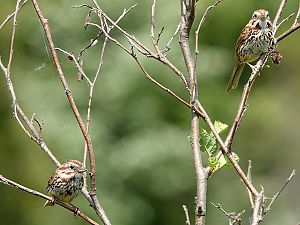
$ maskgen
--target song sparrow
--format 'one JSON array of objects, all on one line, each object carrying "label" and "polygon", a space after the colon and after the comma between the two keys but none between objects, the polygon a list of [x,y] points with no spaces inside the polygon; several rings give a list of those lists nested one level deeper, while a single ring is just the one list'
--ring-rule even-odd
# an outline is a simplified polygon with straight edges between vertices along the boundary
[{"label": "song sparrow", "polygon": [[51,177],[48,182],[47,188],[47,192],[53,197],[53,201],[47,201],[44,206],[54,205],[55,199],[59,199],[61,201],[70,203],[74,198],[78,196],[79,193],[83,186],[83,173],[87,170],[83,167],[82,163],[76,160],[69,160],[64,163],[58,168],[56,170]]},{"label": "song sparrow", "polygon": [[254,12],[251,19],[242,31],[237,41],[236,45],[235,54],[236,60],[234,68],[229,82],[227,88],[227,92],[237,87],[239,80],[245,64],[251,62],[255,60],[262,54],[273,50],[276,44],[276,40],[272,32],[272,23],[270,20],[268,11],[263,9],[259,9]]}]

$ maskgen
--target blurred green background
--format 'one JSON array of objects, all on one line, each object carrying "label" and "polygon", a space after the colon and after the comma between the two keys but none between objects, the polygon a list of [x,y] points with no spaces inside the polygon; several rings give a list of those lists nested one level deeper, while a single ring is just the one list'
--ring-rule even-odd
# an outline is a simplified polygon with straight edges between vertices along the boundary
[{"label": "blurred green background", "polygon": [[[96,86],[93,100],[91,133],[97,162],[97,192],[101,202],[113,224],[131,225],[184,224],[185,220],[181,204],[186,204],[193,216],[195,181],[191,150],[188,140],[190,113],[188,109],[148,81],[130,57],[110,42],[105,53],[104,66]],[[293,169],[299,170],[300,80],[299,58],[300,54],[300,30],[278,44],[284,59],[278,67],[268,62],[270,67],[264,69],[256,81],[249,101],[249,105],[232,148],[241,158],[240,163],[245,170],[249,159],[253,161],[253,177],[256,188],[263,184],[266,194],[270,197],[279,190]],[[81,160],[84,144],[82,136],[67,101],[53,64],[42,28],[30,0],[19,14],[12,71],[12,77],[19,102],[29,117],[35,112],[37,119],[44,121],[43,137],[49,147],[61,162],[72,158]],[[226,95],[225,90],[233,65],[233,48],[242,28],[247,23],[255,9],[263,8],[268,9],[273,19],[280,0],[270,1],[253,0],[247,1],[232,0],[223,2],[209,14],[202,28],[199,41],[200,49],[198,72],[200,98],[211,118],[231,125],[237,109],[243,86],[250,72],[249,68],[245,68],[240,87]],[[24,134],[13,117],[10,96],[1,70],[0,83],[0,174],[29,187],[45,193],[47,181],[55,167],[39,147]],[[81,218],[74,219],[74,215],[59,207],[43,207],[44,201],[36,197],[0,184],[0,210],[1,224],[31,224],[86,224]],[[87,10],[71,8],[84,1],[52,1],[39,1],[45,16],[48,20],[56,46],[77,54],[97,32],[95,28],[82,29]],[[209,179],[208,193],[207,224],[219,225],[228,223],[224,215],[208,203],[220,203],[228,212],[248,210],[242,217],[247,224],[250,207],[247,192],[236,173],[231,169],[226,168],[219,171]],[[120,25],[150,47],[149,26],[152,0],[98,1],[102,8],[113,18],[117,18],[124,9],[137,2],[138,6],[121,21]],[[297,174],[277,201],[262,224],[282,225],[300,222],[299,174]],[[161,40],[162,48],[173,33],[179,21],[179,1],[165,1],[157,1],[156,31],[165,27]],[[86,115],[88,95],[88,85],[84,82],[77,83],[75,64],[60,53],[60,59],[67,79],[82,116]],[[163,66],[150,59],[143,58],[142,61],[154,77],[187,100],[187,95],[178,78]],[[96,70],[101,46],[101,41],[86,53],[84,67],[87,74],[93,78]],[[7,63],[11,23],[0,31],[0,52],[3,60]],[[176,37],[168,55],[174,64],[183,70],[183,61]],[[9,12],[14,10],[15,0],[0,0],[0,21],[4,20]],[[73,202],[95,220],[95,214],[89,208],[85,199],[81,195]],[[197,7],[196,25],[204,10],[215,1],[201,0]],[[290,0],[284,12],[284,17],[296,11],[299,1]],[[293,18],[278,29],[281,34],[292,22]],[[126,45],[126,40],[117,32],[112,34]]]}]

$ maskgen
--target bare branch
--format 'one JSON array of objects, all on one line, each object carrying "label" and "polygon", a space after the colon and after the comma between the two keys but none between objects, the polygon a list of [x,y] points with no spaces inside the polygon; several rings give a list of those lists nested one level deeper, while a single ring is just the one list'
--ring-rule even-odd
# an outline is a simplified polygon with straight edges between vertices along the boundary
[{"label": "bare branch", "polygon": [[296,25],[292,27],[288,30],[276,38],[277,42],[279,42],[294,32],[300,28],[300,23],[296,24]]},{"label": "bare branch", "polygon": [[282,40],[300,28],[300,23],[299,19],[300,15],[300,2],[298,8],[298,9],[294,22],[290,28],[285,32],[278,37],[276,38],[277,42],[281,41]]},{"label": "bare branch", "polygon": [[166,56],[164,55],[163,55],[161,50],[159,49],[158,44],[160,37],[164,29],[165,28],[162,28],[157,37],[157,39],[155,39],[155,14],[156,4],[156,0],[153,0],[152,8],[151,12],[150,25],[150,38],[154,47],[155,50],[157,54],[156,58],[163,58]]},{"label": "bare branch", "polygon": [[262,218],[261,205],[263,197],[263,191],[259,193],[255,198],[253,212],[251,220],[251,225],[257,225],[261,222]]},{"label": "bare branch", "polygon": [[[115,21],[113,21],[105,12],[104,13],[100,7],[97,8],[98,12],[98,15],[101,20],[102,15],[109,23],[110,23],[114,26],[115,26],[117,30],[121,32],[127,39],[130,43],[132,45],[140,52],[145,55],[154,56],[155,54],[153,53],[134,36],[128,33],[124,30],[118,25],[117,25]],[[133,5],[131,8],[131,9],[135,7],[137,5]]]},{"label": "bare branch", "polygon": [[286,5],[287,1],[288,0],[281,0],[281,2],[276,14],[274,19],[273,22],[273,34],[275,34],[279,26],[278,25],[279,20],[282,13]]},{"label": "bare branch", "polygon": [[148,79],[156,85],[158,86],[169,94],[176,98],[179,101],[191,109],[194,109],[193,106],[188,103],[177,95],[171,90],[167,88],[163,85],[154,79],[147,71],[144,67],[139,60],[137,56],[133,51],[133,45],[131,50],[128,49],[118,41],[110,36],[105,30],[103,27],[93,23],[89,23],[89,24],[97,27],[102,30],[105,36],[111,41],[121,48],[132,57],[136,61],[138,65],[145,75],[147,79]]},{"label": "bare branch", "polygon": [[[249,159],[248,164],[247,177],[250,182],[252,183],[252,161],[250,160]],[[253,207],[254,209],[254,203],[252,194],[248,188],[247,191],[248,189],[248,194],[252,209]]]},{"label": "bare branch", "polygon": [[[203,166],[202,161],[202,157],[200,153],[200,146],[199,142],[200,138],[200,126],[199,115],[193,109],[191,112],[191,131],[190,140],[192,151],[194,163],[194,167],[196,178],[196,183],[197,189],[196,198],[195,221],[195,225],[204,225],[206,216],[206,204],[207,186],[208,170]],[[190,10],[186,5],[185,0],[181,0],[181,10],[180,35],[179,42],[184,60],[186,69],[188,73],[189,79],[190,97],[190,101],[193,105],[198,99],[198,86],[196,73],[195,66],[195,62],[192,56],[191,51],[189,44],[189,33],[194,19],[195,1],[190,1]]]},{"label": "bare branch", "polygon": [[186,222],[186,225],[191,225],[189,215],[188,210],[186,206],[187,205],[182,205],[184,212],[186,220],[185,224]]},{"label": "bare branch", "polygon": [[[85,51],[91,47],[96,44],[96,42],[98,39],[102,34],[102,32],[100,32],[92,39],[91,39],[90,43],[86,46],[80,50],[79,57],[83,57],[82,56]],[[85,23],[88,25],[88,22]]]},{"label": "bare branch", "polygon": [[151,76],[150,75],[138,59],[136,55],[133,52],[132,56],[135,60],[139,66],[140,68],[143,72],[148,80],[149,80],[162,89],[172,96],[176,98],[177,100],[185,105],[191,109],[192,109],[192,106],[184,100],[181,98],[171,90],[163,85],[157,81]]},{"label": "bare branch", "polygon": [[[14,116],[18,123],[24,132],[28,135],[30,139],[37,143],[47,155],[54,163],[57,167],[61,165],[54,155],[53,154],[49,149],[46,144],[42,139],[42,138],[40,134],[33,125],[17,102],[17,98],[15,93],[13,84],[10,78],[10,73],[9,71],[5,69],[4,72],[6,78],[8,90],[12,98],[13,103],[12,108],[13,106]],[[27,126],[27,128],[25,128],[24,124],[20,121],[19,114]],[[26,129],[28,128],[29,130]]]},{"label": "bare branch", "polygon": [[79,60],[78,62],[74,54],[60,48],[56,47],[55,46],[55,50],[59,51],[67,55],[69,59],[73,61],[75,64],[77,69],[85,79],[86,79],[90,86],[92,83],[90,79],[89,79],[83,70],[82,66],[80,65]]},{"label": "bare branch", "polygon": [[32,124],[28,118],[25,114],[20,106],[16,103],[16,109],[18,113],[22,118],[23,120],[26,124],[30,130],[33,135],[34,139],[30,138],[33,140],[39,145],[46,154],[58,168],[61,164],[60,163],[53,154],[45,143],[40,135],[40,134]]},{"label": "bare branch", "polygon": [[[28,188],[13,181],[6,178],[1,175],[0,176],[0,183],[2,183],[9,186],[14,187],[23,191],[31,194],[49,201],[52,201],[52,198],[39,192]],[[94,225],[98,225],[98,223],[97,223],[91,219],[79,210],[80,209],[70,204],[65,203],[58,200],[57,200],[54,202],[68,210],[73,212],[75,215],[79,215],[81,217],[89,223]]]},{"label": "bare branch", "polygon": [[38,125],[39,129],[39,134],[40,136],[43,128],[43,126],[44,124],[42,120],[41,124],[36,117],[35,118],[36,113],[32,113],[34,114],[31,116],[30,122],[34,127],[34,122]]},{"label": "bare branch", "polygon": [[237,113],[234,121],[228,134],[226,139],[225,144],[228,148],[231,148],[232,142],[239,125],[244,114],[247,108],[247,103],[253,83],[255,80],[260,71],[263,67],[267,59],[267,55],[263,54],[258,61],[255,66],[256,70],[253,70],[250,76],[248,81],[244,87],[243,93],[241,99]]},{"label": "bare branch", "polygon": [[9,57],[7,66],[7,70],[10,71],[12,61],[13,57],[13,52],[15,35],[17,23],[17,16],[19,9],[19,5],[21,1],[22,0],[17,0],[15,12],[14,11],[13,23],[11,36],[11,40],[9,53]]},{"label": "bare branch", "polygon": [[17,12],[25,5],[28,0],[25,0],[21,3],[20,4],[16,11],[15,11],[7,16],[7,18],[2,22],[0,26],[0,31],[6,23],[12,18],[15,16],[16,12]]},{"label": "bare branch", "polygon": [[174,33],[170,39],[167,43],[165,48],[162,52],[164,53],[162,54],[166,54],[170,49],[170,46],[173,40],[178,33],[180,29],[181,24],[179,23],[177,26],[177,27]]},{"label": "bare branch", "polygon": [[[156,0],[153,0],[152,8],[151,12],[150,35],[151,40],[157,54],[154,56],[153,57],[159,61],[166,65],[178,75],[183,82],[187,89],[189,90],[188,84],[185,77],[184,76],[166,57],[164,53],[166,52],[160,50],[158,46],[158,44],[159,38],[161,33],[159,34],[157,39],[155,39],[154,28],[155,30],[155,16]],[[169,40],[172,41],[172,40],[173,39]]]},{"label": "bare branch", "polygon": [[270,210],[272,206],[275,201],[287,186],[295,175],[297,173],[295,172],[297,171],[293,170],[290,175],[287,179],[282,187],[279,192],[276,193],[272,198],[269,204],[265,210],[263,212],[263,217],[264,217],[266,213]]},{"label": "bare branch", "polygon": [[236,215],[236,213],[235,212],[231,213],[227,213],[218,202],[218,204],[215,204],[211,202],[211,206],[212,205],[216,208],[220,210],[222,212],[227,216],[229,220],[229,224],[232,225],[234,225],[236,223],[239,225],[243,224],[242,223],[240,216],[246,211],[244,210],[242,211]]},{"label": "bare branch", "polygon": [[285,22],[289,20],[294,14],[293,12],[292,14],[291,14],[287,17],[282,20],[278,25],[279,28],[284,22]]},{"label": "bare branch", "polygon": [[[156,54],[151,51],[136,38],[135,37],[135,36],[128,33],[124,30],[118,25],[104,12],[102,10],[100,7],[97,7],[97,12],[101,22],[101,17],[103,17],[110,23],[120,32],[126,37],[129,43],[137,49],[137,51],[147,57],[153,58],[157,60],[165,65],[175,73],[182,81],[187,89],[189,90],[188,84],[186,79],[182,72],[177,68],[162,54]],[[97,5],[96,1],[92,1],[96,4]],[[131,7],[132,9],[135,5]]]},{"label": "bare branch", "polygon": [[158,48],[158,44],[156,40],[155,39],[154,28],[155,30],[155,12],[156,4],[156,0],[153,0],[152,8],[151,12],[150,27],[150,37],[152,41],[154,47],[157,53],[161,52],[160,51]]}]

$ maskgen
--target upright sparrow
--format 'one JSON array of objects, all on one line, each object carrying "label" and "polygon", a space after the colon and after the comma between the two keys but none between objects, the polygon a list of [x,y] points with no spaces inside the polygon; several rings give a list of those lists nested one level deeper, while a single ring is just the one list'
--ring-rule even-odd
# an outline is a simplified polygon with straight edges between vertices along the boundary
[{"label": "upright sparrow", "polygon": [[270,20],[268,11],[263,9],[259,9],[254,12],[251,19],[242,31],[238,39],[236,44],[235,55],[236,60],[234,68],[229,82],[227,88],[227,92],[237,87],[239,80],[245,64],[254,61],[262,54],[274,49],[276,44],[276,40],[272,32],[272,23]]},{"label": "upright sparrow", "polygon": [[87,170],[83,167],[82,163],[76,160],[69,160],[63,164],[58,168],[56,170],[51,177],[48,182],[47,188],[47,192],[53,197],[53,201],[47,201],[44,206],[54,205],[55,199],[59,199],[61,201],[70,203],[75,197],[77,197],[83,186],[83,173]]}]

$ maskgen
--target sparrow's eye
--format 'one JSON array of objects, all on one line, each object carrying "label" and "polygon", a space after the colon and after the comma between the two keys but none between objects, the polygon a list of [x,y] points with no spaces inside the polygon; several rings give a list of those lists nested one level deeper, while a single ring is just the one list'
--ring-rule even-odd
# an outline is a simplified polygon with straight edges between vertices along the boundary
[{"label": "sparrow's eye", "polygon": [[257,14],[255,12],[253,15],[253,18],[257,18]]},{"label": "sparrow's eye", "polygon": [[70,165],[70,169],[74,169],[74,165]]}]

